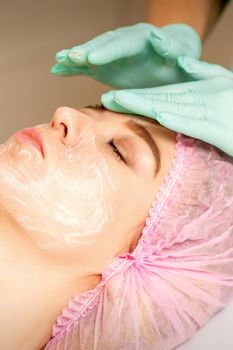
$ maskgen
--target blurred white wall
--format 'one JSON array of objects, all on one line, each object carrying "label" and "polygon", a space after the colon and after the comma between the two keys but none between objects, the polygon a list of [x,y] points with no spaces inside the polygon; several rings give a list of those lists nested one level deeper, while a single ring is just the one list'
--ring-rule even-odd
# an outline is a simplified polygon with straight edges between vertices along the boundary
[{"label": "blurred white wall", "polygon": [[[129,25],[146,19],[146,0],[100,0],[96,1],[86,0],[51,0],[41,1],[25,0],[17,1],[0,1],[0,30],[1,36],[0,75],[1,115],[0,142],[4,141],[15,131],[24,127],[36,125],[50,120],[55,109],[60,105],[66,105],[74,107],[79,107],[98,102],[101,94],[109,89],[109,87],[85,77],[71,78],[55,78],[50,73],[50,69],[54,62],[54,53],[63,48],[68,48],[85,41],[105,31],[124,25]],[[226,65],[233,60],[231,34],[233,23],[233,4],[231,4],[222,18],[213,34],[206,43],[204,58],[219,62]],[[225,36],[221,35],[225,31]]]}]

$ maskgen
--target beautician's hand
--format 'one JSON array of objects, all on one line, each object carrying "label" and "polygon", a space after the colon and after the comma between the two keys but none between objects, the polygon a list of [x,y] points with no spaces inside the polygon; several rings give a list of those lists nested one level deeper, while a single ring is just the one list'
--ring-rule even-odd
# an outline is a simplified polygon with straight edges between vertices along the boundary
[{"label": "beautician's hand", "polygon": [[158,120],[163,125],[172,130],[197,138],[214,145],[233,157],[233,73],[230,71],[218,65],[210,64],[186,57],[180,57],[177,62],[181,68],[190,75],[191,79],[197,79],[198,81],[189,82],[148,89],[139,89],[115,91],[110,91],[102,96],[102,102],[107,108],[118,112],[138,114]]},{"label": "beautician's hand", "polygon": [[82,75],[86,75],[112,86],[123,88],[138,88],[169,84],[189,80],[189,76],[176,64],[178,56],[185,55],[198,58],[201,52],[201,42],[197,33],[190,26],[182,24],[169,25],[164,27],[159,28],[149,23],[140,23],[135,25],[116,29],[105,33],[84,44],[76,46],[70,49],[60,51],[56,55],[57,64],[52,69],[52,73],[59,76]]}]

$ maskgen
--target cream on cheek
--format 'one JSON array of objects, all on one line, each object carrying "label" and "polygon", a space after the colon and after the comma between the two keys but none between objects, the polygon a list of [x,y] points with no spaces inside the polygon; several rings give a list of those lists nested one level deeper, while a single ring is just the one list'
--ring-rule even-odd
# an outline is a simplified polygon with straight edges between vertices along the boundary
[{"label": "cream on cheek", "polygon": [[[71,147],[65,146],[57,139],[49,143],[48,156],[48,161],[43,160],[40,153],[32,147],[17,144],[13,137],[0,146],[0,207],[12,213],[14,217],[41,249],[48,250],[61,250],[83,244],[92,243],[103,230],[106,225],[114,221],[114,215],[117,197],[116,188],[110,176],[109,167],[105,159],[98,150],[92,128],[91,122],[83,131],[75,144]],[[43,128],[48,128],[47,124]]]}]

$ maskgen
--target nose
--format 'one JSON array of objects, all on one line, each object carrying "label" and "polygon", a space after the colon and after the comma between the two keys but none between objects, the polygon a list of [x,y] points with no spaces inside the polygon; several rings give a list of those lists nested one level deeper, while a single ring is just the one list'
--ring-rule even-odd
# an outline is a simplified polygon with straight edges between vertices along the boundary
[{"label": "nose", "polygon": [[80,135],[81,135],[82,131],[90,122],[90,117],[78,110],[68,107],[61,107],[57,108],[51,121],[51,126],[58,131],[59,137],[62,143],[69,146],[75,145],[78,141]]}]

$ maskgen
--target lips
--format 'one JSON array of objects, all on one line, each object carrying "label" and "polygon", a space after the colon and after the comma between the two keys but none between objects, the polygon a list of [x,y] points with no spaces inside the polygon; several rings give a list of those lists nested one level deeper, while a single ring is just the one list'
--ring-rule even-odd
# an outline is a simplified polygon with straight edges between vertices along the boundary
[{"label": "lips", "polygon": [[15,133],[14,136],[18,142],[31,145],[33,146],[42,154],[43,158],[45,157],[43,141],[42,136],[39,130],[35,128],[26,128]]}]

